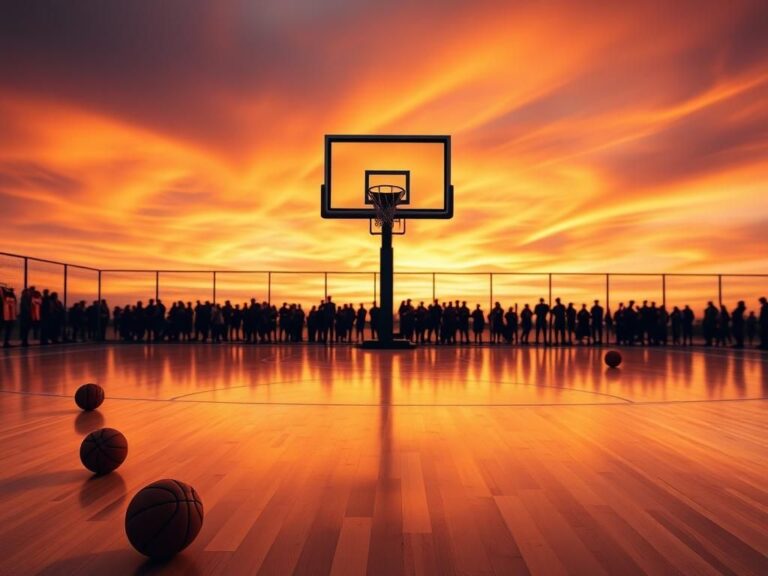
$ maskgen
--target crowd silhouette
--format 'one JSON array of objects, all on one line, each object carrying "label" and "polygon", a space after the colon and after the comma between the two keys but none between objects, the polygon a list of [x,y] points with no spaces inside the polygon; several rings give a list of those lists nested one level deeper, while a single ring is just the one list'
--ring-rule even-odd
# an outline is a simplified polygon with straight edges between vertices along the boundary
[{"label": "crowd silhouette", "polygon": [[[330,295],[306,311],[301,304],[286,302],[279,306],[253,298],[241,305],[226,301],[222,304],[208,301],[174,302],[169,308],[158,298],[109,310],[106,300],[79,301],[67,309],[56,292],[40,291],[33,286],[24,289],[18,299],[12,287],[0,286],[2,290],[4,347],[9,347],[15,333],[23,347],[36,340],[43,345],[62,342],[102,341],[108,338],[130,342],[191,342],[296,343],[303,342],[332,344],[364,341],[366,328],[371,339],[377,338],[380,310],[374,301],[368,310],[364,305],[336,304]],[[649,301],[620,303],[613,313],[596,300],[589,306],[584,302],[579,308],[556,297],[551,307],[543,297],[531,308],[530,304],[505,308],[497,301],[487,315],[479,303],[472,309],[463,301],[420,303],[415,306],[411,300],[402,301],[396,313],[401,337],[420,344],[496,344],[557,346],[580,345],[602,345],[689,346],[694,344],[694,332],[705,346],[744,348],[759,343],[760,348],[768,350],[768,300],[759,298],[759,311],[749,311],[742,300],[732,309],[709,302],[699,319],[690,306],[668,308]]]}]

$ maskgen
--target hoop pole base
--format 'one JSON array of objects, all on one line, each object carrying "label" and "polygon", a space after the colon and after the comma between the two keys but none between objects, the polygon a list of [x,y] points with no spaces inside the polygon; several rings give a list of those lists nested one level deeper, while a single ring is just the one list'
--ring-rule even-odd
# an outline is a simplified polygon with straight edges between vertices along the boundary
[{"label": "hoop pole base", "polygon": [[366,350],[413,350],[417,348],[417,345],[405,339],[396,338],[388,341],[371,340],[365,341],[359,345],[360,348]]}]

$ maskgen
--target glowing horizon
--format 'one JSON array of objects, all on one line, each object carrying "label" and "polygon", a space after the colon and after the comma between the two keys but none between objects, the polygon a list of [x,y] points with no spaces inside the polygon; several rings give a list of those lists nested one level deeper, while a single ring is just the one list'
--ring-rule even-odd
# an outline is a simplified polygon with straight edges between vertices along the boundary
[{"label": "glowing horizon", "polygon": [[[385,8],[339,0],[319,6],[314,3],[168,3],[148,9],[111,5],[95,10],[79,3],[43,11],[20,5],[5,8],[0,24],[1,71],[0,104],[0,201],[4,209],[2,250],[104,268],[309,269],[376,270],[377,242],[367,235],[367,222],[323,221],[318,214],[324,133],[444,133],[453,135],[455,220],[409,223],[407,236],[396,240],[395,270],[768,273],[768,153],[768,41],[764,34],[768,8],[758,2],[602,6],[590,3],[518,7],[496,2],[475,2],[470,5],[431,2]],[[378,41],[396,29],[397,42]]]}]

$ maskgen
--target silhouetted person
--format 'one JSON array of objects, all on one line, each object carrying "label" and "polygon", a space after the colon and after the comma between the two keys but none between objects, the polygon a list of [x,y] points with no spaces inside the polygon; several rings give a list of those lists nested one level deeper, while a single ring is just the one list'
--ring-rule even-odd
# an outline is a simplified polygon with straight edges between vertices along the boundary
[{"label": "silhouetted person", "polygon": [[[306,314],[302,307],[301,303],[297,304],[293,315],[292,324],[293,342],[303,342],[303,331],[306,318]],[[350,316],[350,331],[351,329],[351,325],[354,320],[354,310],[350,304],[349,310]]]},{"label": "silhouetted person", "polygon": [[495,302],[494,306],[489,315],[489,319],[491,334],[491,343],[493,344],[500,343],[504,329],[504,312],[499,302]]},{"label": "silhouetted person", "polygon": [[455,344],[455,339],[457,324],[457,312],[452,302],[448,302],[447,306],[444,306],[442,319],[441,332],[441,344]]},{"label": "silhouetted person", "polygon": [[760,348],[764,350],[768,350],[768,301],[765,297],[761,297],[759,301],[761,305],[760,309],[758,322],[760,337]]},{"label": "silhouetted person", "polygon": [[236,304],[232,310],[230,318],[228,340],[231,341],[239,341],[242,324],[242,320],[243,316],[240,304]]},{"label": "silhouetted person", "polygon": [[317,328],[317,308],[314,304],[307,315],[307,330],[308,342],[312,343],[316,342]]},{"label": "silhouetted person", "polygon": [[441,333],[442,314],[443,310],[436,298],[431,306],[428,309],[429,323],[427,333],[427,341],[430,342],[433,334],[435,338],[435,343],[439,342]]},{"label": "silhouetted person", "polygon": [[615,327],[615,341],[617,345],[623,344],[625,343],[627,327],[626,328],[625,309],[623,303],[619,303],[619,305],[613,319]]},{"label": "silhouetted person", "polygon": [[288,320],[289,308],[287,302],[283,302],[282,306],[280,307],[278,315],[279,337],[279,341],[283,342],[287,342],[289,338],[288,324]]},{"label": "silhouetted person", "polygon": [[35,288],[35,286],[29,286],[31,305],[31,326],[34,340],[41,340],[42,309],[42,303],[43,297],[42,293]]},{"label": "silhouetted person", "polygon": [[409,300],[403,302],[399,308],[400,330],[402,335],[406,340],[413,341],[415,330],[415,324],[414,309],[409,298]]},{"label": "silhouetted person", "polygon": [[18,314],[18,305],[15,293],[11,286],[6,288],[0,288],[2,299],[2,316],[4,333],[3,338],[3,347],[8,349],[11,345],[10,342],[11,336],[15,326]]},{"label": "silhouetted person", "polygon": [[733,311],[731,316],[732,328],[732,334],[735,341],[734,347],[739,349],[744,348],[745,332],[745,320],[744,315],[746,311],[745,301],[739,301],[736,308]]},{"label": "silhouetted person", "polygon": [[664,304],[657,309],[656,316],[656,332],[658,343],[666,346],[668,343],[668,333],[669,315]]},{"label": "silhouetted person", "polygon": [[336,304],[332,300],[332,296],[327,296],[325,304],[325,314],[327,323],[325,327],[327,327],[328,333],[328,342],[333,342],[335,336],[334,333],[336,313]]},{"label": "silhouetted person", "polygon": [[543,332],[543,343],[548,346],[548,335],[547,316],[549,312],[549,306],[545,303],[544,298],[540,298],[539,302],[534,309],[535,321],[535,342],[538,346],[540,334]]},{"label": "silhouetted person", "polygon": [[378,339],[378,334],[380,315],[380,309],[377,305],[376,301],[374,301],[371,307],[369,312],[370,316],[370,331],[372,339]]},{"label": "silhouetted person", "polygon": [[530,308],[528,303],[526,303],[520,315],[521,323],[521,334],[520,343],[524,345],[529,345],[529,336],[533,326],[533,313]]},{"label": "silhouetted person", "polygon": [[652,344],[653,324],[652,313],[647,303],[647,300],[644,300],[642,306],[638,309],[639,329],[635,333],[640,342],[641,345],[645,344],[649,345]]},{"label": "silhouetted person", "polygon": [[686,304],[682,312],[682,325],[683,345],[691,346],[693,343],[693,328],[695,319],[695,315],[692,309]]},{"label": "silhouetted person", "polygon": [[603,337],[603,329],[604,313],[603,309],[600,305],[598,300],[594,300],[594,304],[590,310],[591,320],[591,325],[592,341],[594,345],[602,345]]},{"label": "silhouetted person", "polygon": [[62,338],[63,330],[65,322],[65,311],[62,303],[58,298],[58,294],[55,292],[51,292],[50,297],[49,304],[51,308],[50,327],[51,341],[56,344],[59,343]]},{"label": "silhouetted person", "polygon": [[30,288],[22,290],[19,308],[19,333],[22,347],[27,347],[29,344],[29,335],[32,325],[32,292]]},{"label": "silhouetted person", "polygon": [[634,345],[638,339],[642,342],[642,326],[641,317],[639,311],[635,309],[635,300],[630,300],[623,312],[624,321],[625,343],[628,345]]},{"label": "silhouetted person", "polygon": [[747,340],[749,347],[754,345],[755,336],[757,335],[758,321],[754,311],[750,311],[749,315],[746,320],[746,332]]},{"label": "silhouetted person", "polygon": [[581,308],[577,314],[577,320],[576,339],[579,344],[584,344],[583,339],[586,338],[587,344],[589,344],[590,326],[591,318],[586,303],[583,303]]},{"label": "silhouetted person", "polygon": [[718,311],[711,300],[705,309],[702,324],[702,332],[705,342],[705,346],[712,346],[716,335],[718,316]]},{"label": "silhouetted person", "polygon": [[187,302],[186,306],[184,310],[183,321],[184,330],[183,331],[185,339],[188,341],[192,340],[194,321],[194,310],[191,302]]},{"label": "silhouetted person", "polygon": [[472,323],[472,327],[474,339],[474,343],[478,344],[482,344],[483,340],[482,336],[485,326],[485,318],[482,310],[480,304],[476,304],[476,309],[471,313]]},{"label": "silhouetted person", "polygon": [[426,332],[428,321],[428,311],[422,300],[414,312],[416,339],[420,343],[425,343]]},{"label": "silhouetted person", "polygon": [[463,301],[460,308],[458,310],[458,325],[460,336],[461,343],[469,343],[469,325],[470,311],[465,300]]},{"label": "silhouetted person", "polygon": [[577,312],[572,302],[569,302],[568,306],[566,309],[566,322],[568,338],[568,344],[572,345],[576,330],[576,326]]},{"label": "silhouetted person", "polygon": [[511,344],[516,344],[518,337],[518,316],[514,307],[510,307],[504,316],[505,321],[504,336],[507,342]]},{"label": "silhouetted person", "polygon": [[223,312],[219,304],[214,304],[211,309],[211,339],[212,343],[221,343],[224,337],[225,323]]},{"label": "silhouetted person", "polygon": [[553,345],[561,344],[562,345],[566,343],[565,335],[566,329],[566,308],[561,302],[560,298],[555,299],[556,304],[552,307],[551,316],[554,330],[553,335]]},{"label": "silhouetted person", "polygon": [[364,332],[365,324],[367,316],[367,311],[361,302],[357,310],[356,315],[355,329],[356,333],[356,342],[364,341]]},{"label": "silhouetted person", "polygon": [[681,343],[682,325],[682,313],[678,307],[674,306],[670,317],[672,333],[672,341],[673,345],[678,345]]},{"label": "silhouetted person", "polygon": [[222,337],[223,341],[229,341],[231,333],[232,319],[234,312],[234,308],[231,303],[230,300],[226,300],[224,306],[222,306],[222,313],[224,321],[224,327]]},{"label": "silhouetted person", "polygon": [[721,305],[719,314],[717,318],[717,335],[716,342],[718,346],[725,346],[731,343],[730,325],[731,319],[730,314],[725,306],[726,305]]}]

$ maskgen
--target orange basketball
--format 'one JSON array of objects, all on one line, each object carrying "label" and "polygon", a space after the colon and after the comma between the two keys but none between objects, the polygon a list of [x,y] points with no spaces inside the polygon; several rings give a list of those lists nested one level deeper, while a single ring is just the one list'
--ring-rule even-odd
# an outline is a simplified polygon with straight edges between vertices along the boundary
[{"label": "orange basketball", "polygon": [[622,361],[622,356],[618,351],[612,350],[605,353],[604,359],[605,363],[611,368],[615,368],[619,366]]},{"label": "orange basketball", "polygon": [[110,428],[102,428],[92,432],[86,436],[81,445],[80,452],[81,461],[86,468],[98,475],[106,474],[118,468],[126,458],[128,449],[127,441],[124,435],[117,430]]},{"label": "orange basketball", "polygon": [[102,387],[97,384],[91,383],[87,383],[78,388],[75,394],[75,403],[83,410],[90,411],[99,407],[104,402],[104,391]]},{"label": "orange basketball", "polygon": [[203,504],[195,489],[186,483],[177,480],[163,479],[150,484],[142,489],[133,497],[126,512],[125,527],[127,537],[136,550],[153,559],[167,559],[181,551],[194,541],[202,526],[203,520]]}]

